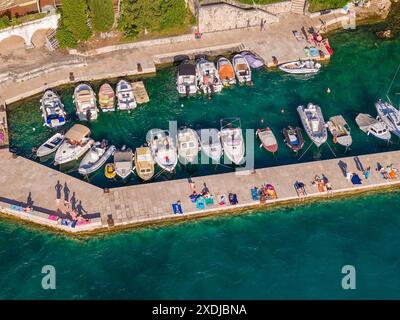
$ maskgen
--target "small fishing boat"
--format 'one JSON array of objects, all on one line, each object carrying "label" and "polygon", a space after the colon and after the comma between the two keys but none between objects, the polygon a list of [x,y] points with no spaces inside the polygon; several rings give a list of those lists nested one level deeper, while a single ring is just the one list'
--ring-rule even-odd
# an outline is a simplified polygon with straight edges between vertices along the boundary
[{"label": "small fishing boat", "polygon": [[262,58],[255,54],[249,51],[242,51],[241,54],[246,60],[250,66],[250,67],[254,69],[258,69],[264,66],[265,64],[264,60]]},{"label": "small fishing boat", "polygon": [[55,128],[64,125],[66,121],[66,113],[64,109],[64,105],[62,103],[60,98],[54,91],[50,90],[46,90],[42,97],[41,101],[41,107],[42,115],[44,119],[44,125],[51,128]]},{"label": "small fishing boat", "polygon": [[206,59],[205,57],[201,57],[197,60],[196,67],[197,81],[199,89],[206,94],[213,93],[217,93],[222,91],[223,87],[219,74],[214,64]]},{"label": "small fishing boat", "polygon": [[56,133],[45,142],[38,148],[36,153],[38,157],[44,157],[49,155],[56,151],[60,145],[61,145],[64,140],[64,136],[60,133]]},{"label": "small fishing boat", "polygon": [[312,60],[297,60],[299,61],[295,61],[284,63],[278,66],[279,69],[287,73],[296,74],[305,74],[316,73],[320,70],[321,66],[321,64]]},{"label": "small fishing boat", "polygon": [[256,132],[257,137],[259,138],[262,144],[260,145],[266,150],[272,153],[275,153],[278,149],[278,144],[274,134],[271,129],[268,127],[264,129],[258,129]]},{"label": "small fishing boat", "polygon": [[217,61],[217,68],[221,81],[224,86],[228,86],[236,84],[236,81],[235,74],[233,66],[230,61],[226,58],[224,57],[220,57]]},{"label": "small fishing boat", "polygon": [[115,109],[114,103],[115,99],[115,94],[113,89],[110,84],[106,83],[102,84],[99,90],[99,104],[102,111],[105,112],[114,111]]},{"label": "small fishing boat", "polygon": [[59,165],[67,163],[72,161],[77,160],[82,156],[90,149],[94,142],[89,136],[91,131],[86,127],[80,124],[75,124],[65,135],[65,139],[61,145],[58,149],[55,156],[55,165]]},{"label": "small fishing boat", "polygon": [[324,39],[323,38],[322,42],[327,51],[330,56],[332,56],[334,52],[333,51],[333,50],[330,45],[328,38]]},{"label": "small fishing boat", "polygon": [[118,106],[118,110],[127,110],[129,111],[136,108],[137,104],[134,95],[133,89],[131,84],[124,80],[120,80],[117,85],[116,94],[117,94]]},{"label": "small fishing boat", "polygon": [[209,157],[215,163],[219,163],[221,157],[223,152],[221,143],[220,139],[219,130],[211,128],[212,129],[202,129],[197,132],[198,133],[199,141],[201,148],[205,155]]},{"label": "small fishing boat", "polygon": [[382,102],[384,101],[380,100],[379,101],[375,103],[376,110],[379,117],[387,126],[392,133],[399,137],[400,137],[400,112],[391,104],[387,102]]},{"label": "small fishing boat", "polygon": [[125,180],[132,172],[133,166],[133,153],[131,149],[130,148],[126,148],[126,146],[123,146],[122,148],[114,153],[114,161],[115,171],[116,175]]},{"label": "small fishing boat", "polygon": [[195,162],[197,160],[197,156],[199,151],[199,145],[198,141],[199,139],[197,133],[193,129],[189,128],[185,128],[180,130],[179,130],[177,135],[178,153],[179,161],[183,164],[187,164]]},{"label": "small fishing boat", "polygon": [[168,172],[172,172],[175,168],[177,164],[178,160],[177,152],[174,140],[170,137],[169,131],[165,130],[157,129],[151,129],[146,136],[146,140],[150,148],[152,156],[155,162],[164,170]]},{"label": "small fishing boat", "polygon": [[150,148],[148,147],[139,147],[141,148],[136,148],[135,153],[135,157],[134,157],[136,172],[137,174],[142,180],[147,181],[151,179],[153,177],[154,173],[154,162],[152,157]]},{"label": "small fishing boat", "polygon": [[249,82],[251,82],[251,70],[249,64],[245,58],[240,54],[236,54],[233,58],[232,61],[235,72],[236,77],[239,83],[241,84]]},{"label": "small fishing boat", "polygon": [[304,145],[304,141],[302,135],[301,128],[298,127],[294,128],[292,126],[288,126],[288,127],[283,129],[284,141],[288,147],[292,150],[296,152],[300,151],[303,147]]},{"label": "small fishing boat", "polygon": [[96,99],[95,94],[93,90],[89,85],[85,84],[80,84],[75,88],[73,98],[76,108],[76,113],[80,121],[91,121],[97,119],[98,114],[98,110],[96,104]]},{"label": "small fishing boat", "polygon": [[105,177],[109,179],[112,179],[116,177],[115,164],[113,163],[107,163],[105,167]]},{"label": "small fishing boat", "polygon": [[86,154],[81,161],[78,170],[80,174],[85,175],[91,174],[101,168],[106,162],[114,153],[116,150],[115,146],[113,145],[107,148],[107,143],[103,142],[96,142]]},{"label": "small fishing boat", "polygon": [[352,138],[350,134],[350,128],[347,123],[345,119],[341,115],[337,115],[337,116],[330,117],[328,123],[327,121],[328,128],[333,137],[334,144],[335,143],[337,143],[343,146],[348,147],[352,144]]},{"label": "small fishing boat", "polygon": [[368,135],[372,135],[379,139],[386,140],[386,141],[390,140],[391,136],[389,129],[385,123],[380,119],[376,119],[371,116],[372,115],[367,114],[359,113],[355,119],[355,120],[360,129]]},{"label": "small fishing boat", "polygon": [[307,134],[314,144],[318,147],[325,143],[327,140],[327,130],[326,126],[320,107],[311,103],[309,103],[306,108],[303,106],[298,106],[297,110],[301,120],[304,128]]},{"label": "small fishing boat", "polygon": [[178,93],[182,95],[193,95],[197,93],[197,86],[196,69],[195,65],[191,64],[187,58],[178,67],[176,83]]},{"label": "small fishing boat", "polygon": [[237,165],[241,164],[244,158],[245,148],[243,136],[239,117],[230,119],[221,119],[221,124],[220,137],[222,146],[224,151],[224,155],[233,163]]}]

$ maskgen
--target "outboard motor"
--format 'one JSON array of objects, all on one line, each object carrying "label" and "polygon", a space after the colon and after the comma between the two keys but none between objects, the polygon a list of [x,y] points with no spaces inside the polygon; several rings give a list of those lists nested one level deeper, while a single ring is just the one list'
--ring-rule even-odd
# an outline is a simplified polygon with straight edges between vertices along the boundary
[{"label": "outboard motor", "polygon": [[86,117],[87,121],[90,121],[91,119],[91,115],[92,117],[91,111],[88,109],[86,113]]},{"label": "outboard motor", "polygon": [[190,92],[190,87],[191,86],[187,85],[185,87],[186,92],[186,96],[189,96]]}]

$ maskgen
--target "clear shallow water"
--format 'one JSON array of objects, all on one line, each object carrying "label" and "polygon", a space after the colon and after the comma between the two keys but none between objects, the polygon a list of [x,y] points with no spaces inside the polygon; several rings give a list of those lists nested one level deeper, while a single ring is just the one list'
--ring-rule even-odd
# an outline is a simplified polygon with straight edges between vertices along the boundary
[{"label": "clear shallow water", "polygon": [[[179,98],[175,88],[175,68],[168,68],[158,71],[156,77],[145,79],[145,84],[151,99],[150,103],[139,107],[130,114],[123,112],[101,114],[98,120],[88,125],[92,131],[92,135],[97,141],[105,138],[119,147],[125,144],[133,148],[140,146],[145,142],[145,135],[149,129],[158,127],[168,129],[168,120],[177,120],[178,126],[189,125],[196,129],[204,127],[219,127],[220,118],[236,116],[241,118],[243,129],[256,129],[260,127],[260,119],[265,118],[265,124],[273,129],[278,139],[279,149],[275,157],[259,148],[257,140],[255,150],[255,168],[294,163],[299,159],[284,145],[281,133],[282,128],[288,125],[301,125],[296,109],[298,105],[307,103],[311,101],[321,106],[326,120],[331,116],[341,114],[346,118],[352,129],[353,145],[348,155],[354,155],[400,149],[398,139],[394,138],[394,143],[389,145],[372,137],[368,137],[357,128],[354,119],[359,111],[376,115],[374,104],[378,98],[384,98],[400,60],[400,40],[384,41],[377,39],[366,27],[352,32],[340,32],[330,37],[330,41],[335,51],[331,61],[325,65],[320,73],[313,76],[294,76],[275,71],[254,71],[254,88],[237,86],[226,90],[209,100],[205,97]],[[11,106],[9,117],[11,146],[26,156],[30,156],[32,147],[37,147],[53,134],[51,130],[42,126],[43,122],[39,110],[39,97]],[[161,175],[155,181],[233,171],[231,167],[209,165],[187,166],[179,166],[175,175]],[[76,122],[72,100],[73,87],[59,90],[70,116],[69,126]],[[102,169],[90,176],[90,182],[101,187],[121,186],[118,182],[106,179]],[[318,153],[314,146],[300,161],[334,157],[326,145]],[[397,77],[390,94],[394,102],[400,102],[400,77]],[[334,147],[330,136],[329,142],[338,156],[343,156],[343,150],[340,146]],[[133,177],[128,183],[133,184],[139,182]],[[69,174],[79,177],[78,173],[73,171]],[[50,159],[44,165],[52,166]],[[331,93],[325,93],[329,86]],[[99,85],[94,85],[96,93]],[[307,147],[310,140],[306,140]]]},{"label": "clear shallow water", "polygon": [[[335,200],[233,217],[227,217],[154,229],[147,229],[91,239],[73,240],[43,232],[28,230],[10,222],[0,222],[0,298],[57,298],[76,299],[80,298],[169,299],[222,298],[235,299],[281,299],[294,298],[303,299],[320,298],[325,299],[400,298],[400,232],[400,216],[394,208],[400,206],[400,192],[384,193],[343,200]],[[41,289],[41,267],[48,264],[53,265],[57,272],[57,289],[51,292]],[[356,290],[350,291],[341,289],[342,267],[350,264],[356,268]]]}]

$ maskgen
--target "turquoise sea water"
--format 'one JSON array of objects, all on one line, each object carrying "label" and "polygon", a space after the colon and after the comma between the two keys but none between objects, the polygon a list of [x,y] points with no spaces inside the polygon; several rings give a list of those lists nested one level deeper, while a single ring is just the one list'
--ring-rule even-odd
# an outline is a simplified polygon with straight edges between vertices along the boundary
[{"label": "turquoise sea water", "polygon": [[[341,114],[346,118],[352,129],[353,144],[348,155],[353,155],[399,149],[398,137],[394,139],[393,144],[389,145],[372,137],[368,137],[358,129],[354,120],[359,111],[376,115],[374,104],[379,98],[385,98],[387,90],[400,62],[400,41],[383,41],[376,39],[375,34],[364,29],[351,32],[340,32],[330,37],[330,41],[335,51],[331,61],[325,64],[319,74],[310,76],[295,76],[276,71],[255,71],[253,75],[254,87],[232,87],[209,99],[201,95],[189,98],[180,98],[175,89],[175,68],[166,68],[157,72],[157,76],[143,80],[151,98],[151,103],[139,107],[130,114],[123,112],[101,114],[98,120],[89,124],[94,139],[99,140],[105,138],[119,147],[125,144],[133,148],[140,146],[145,142],[146,132],[152,128],[168,128],[168,121],[177,120],[178,126],[189,125],[196,129],[207,127],[220,127],[220,118],[231,117],[240,117],[243,129],[256,129],[261,126],[260,119],[264,118],[265,124],[271,127],[278,138],[279,150],[274,157],[258,147],[259,141],[255,142],[255,168],[298,162],[298,158],[283,144],[281,130],[288,125],[301,125],[296,109],[298,105],[313,102],[321,105],[326,121],[330,116]],[[10,106],[9,118],[11,146],[28,157],[31,153],[32,147],[38,147],[53,134],[51,130],[42,126],[43,122],[39,108],[39,97]],[[233,171],[231,167],[210,165],[183,166],[179,165],[174,175],[161,175],[155,181]],[[59,90],[70,116],[68,127],[76,122],[72,100],[73,87]],[[313,146],[300,161],[334,157],[326,144],[318,151]],[[103,187],[121,186],[119,182],[105,179],[102,168],[89,177],[91,183]],[[400,77],[395,79],[390,95],[394,102],[400,103]],[[329,142],[337,156],[343,156],[344,149],[339,146],[334,146],[330,137]],[[73,175],[79,177],[78,173],[68,166],[67,170]],[[137,179],[133,176],[129,184],[137,183]],[[44,164],[51,166],[52,158]],[[93,84],[96,92],[100,84]],[[332,89],[330,94],[326,93],[327,88]],[[306,140],[306,149],[310,141]]]},{"label": "turquoise sea water", "polygon": [[[397,209],[400,205],[400,191],[381,194],[373,194],[345,200],[334,200],[278,209],[239,216],[225,217],[158,228],[151,228],[92,238],[74,239],[24,227],[13,222],[0,221],[0,298],[65,298],[69,299],[90,298],[177,298],[181,299],[200,298],[276,299],[295,298],[351,299],[368,298],[400,298],[400,217]],[[353,32],[338,33],[330,37],[336,53],[320,74],[310,78],[295,78],[276,72],[255,72],[255,88],[236,87],[208,100],[201,97],[181,99],[174,95],[173,69],[166,69],[159,72],[157,77],[145,81],[152,100],[150,104],[139,108],[133,114],[114,114],[100,119],[90,126],[96,139],[106,137],[113,143],[135,146],[141,144],[146,130],[152,127],[165,127],[168,120],[176,119],[182,124],[188,123],[194,126],[217,125],[220,117],[236,115],[241,117],[244,129],[257,127],[261,116],[275,131],[288,124],[299,124],[295,109],[298,104],[313,101],[320,104],[326,117],[339,113],[343,113],[353,127],[354,144],[351,154],[398,149],[397,142],[388,147],[362,135],[354,126],[353,119],[358,111],[375,113],[373,104],[377,98],[384,96],[400,59],[400,40],[384,42],[376,39],[368,27]],[[10,121],[12,145],[27,153],[50,134],[41,125],[37,103],[31,101],[13,109],[10,114]],[[256,167],[297,161],[281,143],[276,159],[256,150]],[[41,270],[44,265],[53,265],[57,272],[57,290],[47,292],[41,288]],[[343,265],[353,265],[356,269],[356,290],[343,290],[341,286]],[[206,174],[215,169],[206,166],[198,169],[194,174]],[[94,183],[102,185],[102,178],[93,177]],[[323,150],[322,158],[330,157],[329,150]],[[70,97],[71,91],[62,91],[63,98]],[[332,93],[326,94],[326,87],[331,87]],[[312,160],[312,152],[303,159]],[[38,129],[32,135],[32,126]],[[184,175],[184,171],[178,171],[177,175]],[[70,112],[73,105],[67,103]],[[398,90],[394,87],[393,98]],[[221,167],[216,170],[229,170]]]}]

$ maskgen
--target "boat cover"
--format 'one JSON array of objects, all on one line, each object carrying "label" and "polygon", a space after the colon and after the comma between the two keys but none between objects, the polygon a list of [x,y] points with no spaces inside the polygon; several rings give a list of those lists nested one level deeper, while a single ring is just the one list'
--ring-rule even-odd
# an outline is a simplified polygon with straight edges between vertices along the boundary
[{"label": "boat cover", "polygon": [[195,76],[196,74],[196,70],[194,65],[186,63],[182,64],[178,67],[178,69],[179,75],[191,75]]},{"label": "boat cover", "polygon": [[77,141],[81,141],[84,138],[90,134],[90,129],[83,125],[79,124],[75,124],[65,135],[65,138],[71,140]]},{"label": "boat cover", "polygon": [[230,79],[235,78],[234,71],[233,67],[230,65],[221,65],[219,69],[219,74],[221,79]]}]

